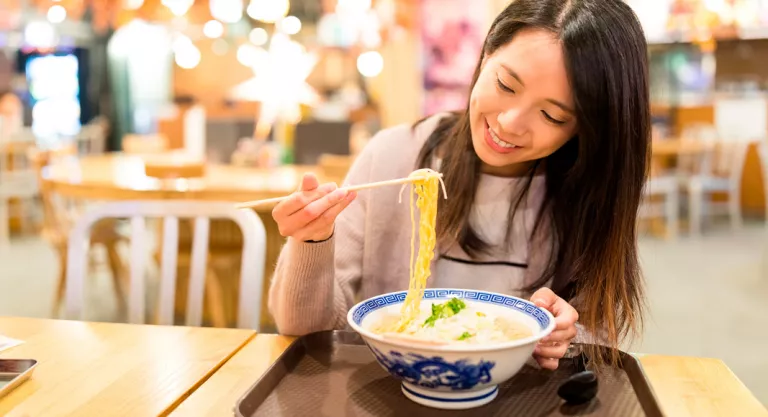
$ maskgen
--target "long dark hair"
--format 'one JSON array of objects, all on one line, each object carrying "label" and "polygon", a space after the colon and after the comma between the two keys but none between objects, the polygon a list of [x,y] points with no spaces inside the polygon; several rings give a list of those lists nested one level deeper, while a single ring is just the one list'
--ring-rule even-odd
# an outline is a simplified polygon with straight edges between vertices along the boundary
[{"label": "long dark hair", "polygon": [[[552,255],[544,274],[526,290],[532,291],[552,280],[553,291],[573,304],[579,312],[581,324],[594,335],[599,335],[616,348],[626,336],[638,334],[642,322],[644,297],[636,244],[636,217],[647,170],[650,124],[647,47],[640,23],[628,5],[619,0],[515,0],[495,19],[488,33],[472,82],[473,88],[479,76],[483,59],[505,45],[522,29],[535,28],[551,31],[559,37],[563,49],[567,74],[573,91],[578,127],[577,135],[544,160],[535,161],[523,189],[518,191],[510,210],[511,220],[529,189],[536,169],[545,172],[546,192],[533,233],[549,233]],[[418,167],[430,166],[434,157],[439,157],[450,202],[438,210],[438,238],[442,245],[457,242],[466,253],[474,257],[490,249],[468,222],[481,172],[481,162],[473,148],[468,109],[443,119],[426,142],[419,156]],[[545,249],[533,247],[529,251]]]}]

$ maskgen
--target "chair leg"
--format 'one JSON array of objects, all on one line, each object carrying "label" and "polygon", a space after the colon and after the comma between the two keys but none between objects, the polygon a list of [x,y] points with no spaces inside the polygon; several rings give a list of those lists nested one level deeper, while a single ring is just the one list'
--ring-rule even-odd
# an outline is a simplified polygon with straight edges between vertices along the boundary
[{"label": "chair leg", "polygon": [[66,285],[67,257],[66,247],[62,248],[58,248],[57,250],[59,258],[60,268],[58,278],[57,288],[53,304],[52,313],[52,318],[58,318],[61,309],[61,305],[65,295]]},{"label": "chair leg", "polygon": [[221,282],[213,267],[208,266],[205,282],[205,296],[208,302],[208,306],[210,307],[212,322],[215,328],[216,327],[222,328],[227,326],[224,304],[223,293],[221,286]]},{"label": "chair leg", "polygon": [[667,193],[665,200],[665,214],[667,226],[667,236],[671,239],[676,239],[678,234],[679,226],[679,193],[675,190]]},{"label": "chair leg", "polygon": [[112,275],[113,284],[118,307],[119,311],[127,311],[127,303],[125,293],[125,288],[126,278],[124,265],[117,250],[116,243],[114,242],[105,244],[109,265]]},{"label": "chair leg", "polygon": [[27,217],[29,213],[26,209],[27,207],[27,200],[22,198],[17,201],[18,207],[19,230],[22,235],[26,235],[28,231],[28,219]]},{"label": "chair leg", "polygon": [[703,193],[701,189],[697,187],[689,187],[689,216],[690,234],[693,236],[698,236],[701,234],[702,218]]},{"label": "chair leg", "polygon": [[10,233],[8,204],[8,200],[4,199],[0,199],[0,247],[8,245],[10,241]]},{"label": "chair leg", "polygon": [[741,203],[740,194],[739,190],[732,190],[729,194],[728,206],[731,226],[734,231],[737,231],[741,229],[743,224],[743,221],[741,209]]}]

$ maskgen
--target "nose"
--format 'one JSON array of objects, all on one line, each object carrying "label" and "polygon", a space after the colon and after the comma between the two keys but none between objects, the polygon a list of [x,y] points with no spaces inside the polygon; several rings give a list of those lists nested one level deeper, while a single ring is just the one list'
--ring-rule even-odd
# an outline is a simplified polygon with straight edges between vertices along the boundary
[{"label": "nose", "polygon": [[528,130],[528,123],[526,115],[522,109],[517,108],[513,108],[499,113],[497,117],[497,121],[505,133],[516,136],[524,136]]}]

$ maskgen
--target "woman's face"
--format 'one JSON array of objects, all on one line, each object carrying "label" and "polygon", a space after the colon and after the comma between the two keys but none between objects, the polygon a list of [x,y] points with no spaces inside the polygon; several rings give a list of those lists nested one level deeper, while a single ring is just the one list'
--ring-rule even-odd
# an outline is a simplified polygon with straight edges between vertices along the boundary
[{"label": "woman's face", "polygon": [[469,108],[473,146],[483,165],[483,172],[495,175],[512,176],[525,173],[532,161],[543,158],[553,153],[575,135],[577,127],[573,99],[565,68],[561,44],[551,32],[538,29],[529,29],[520,32],[508,43],[485,57],[479,77],[472,91]]}]

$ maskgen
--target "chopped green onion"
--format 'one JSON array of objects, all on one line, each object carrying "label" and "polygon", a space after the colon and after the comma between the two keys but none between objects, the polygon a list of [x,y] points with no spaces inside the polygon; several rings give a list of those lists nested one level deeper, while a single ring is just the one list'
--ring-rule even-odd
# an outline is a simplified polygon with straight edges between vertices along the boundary
[{"label": "chopped green onion", "polygon": [[432,312],[431,316],[426,319],[423,326],[433,327],[435,323],[438,319],[451,317],[459,312],[467,306],[462,300],[454,297],[449,301],[443,304],[432,304],[431,308]]},{"label": "chopped green onion", "polygon": [[465,340],[471,337],[473,337],[473,335],[467,332],[465,332],[457,339],[460,340]]}]

